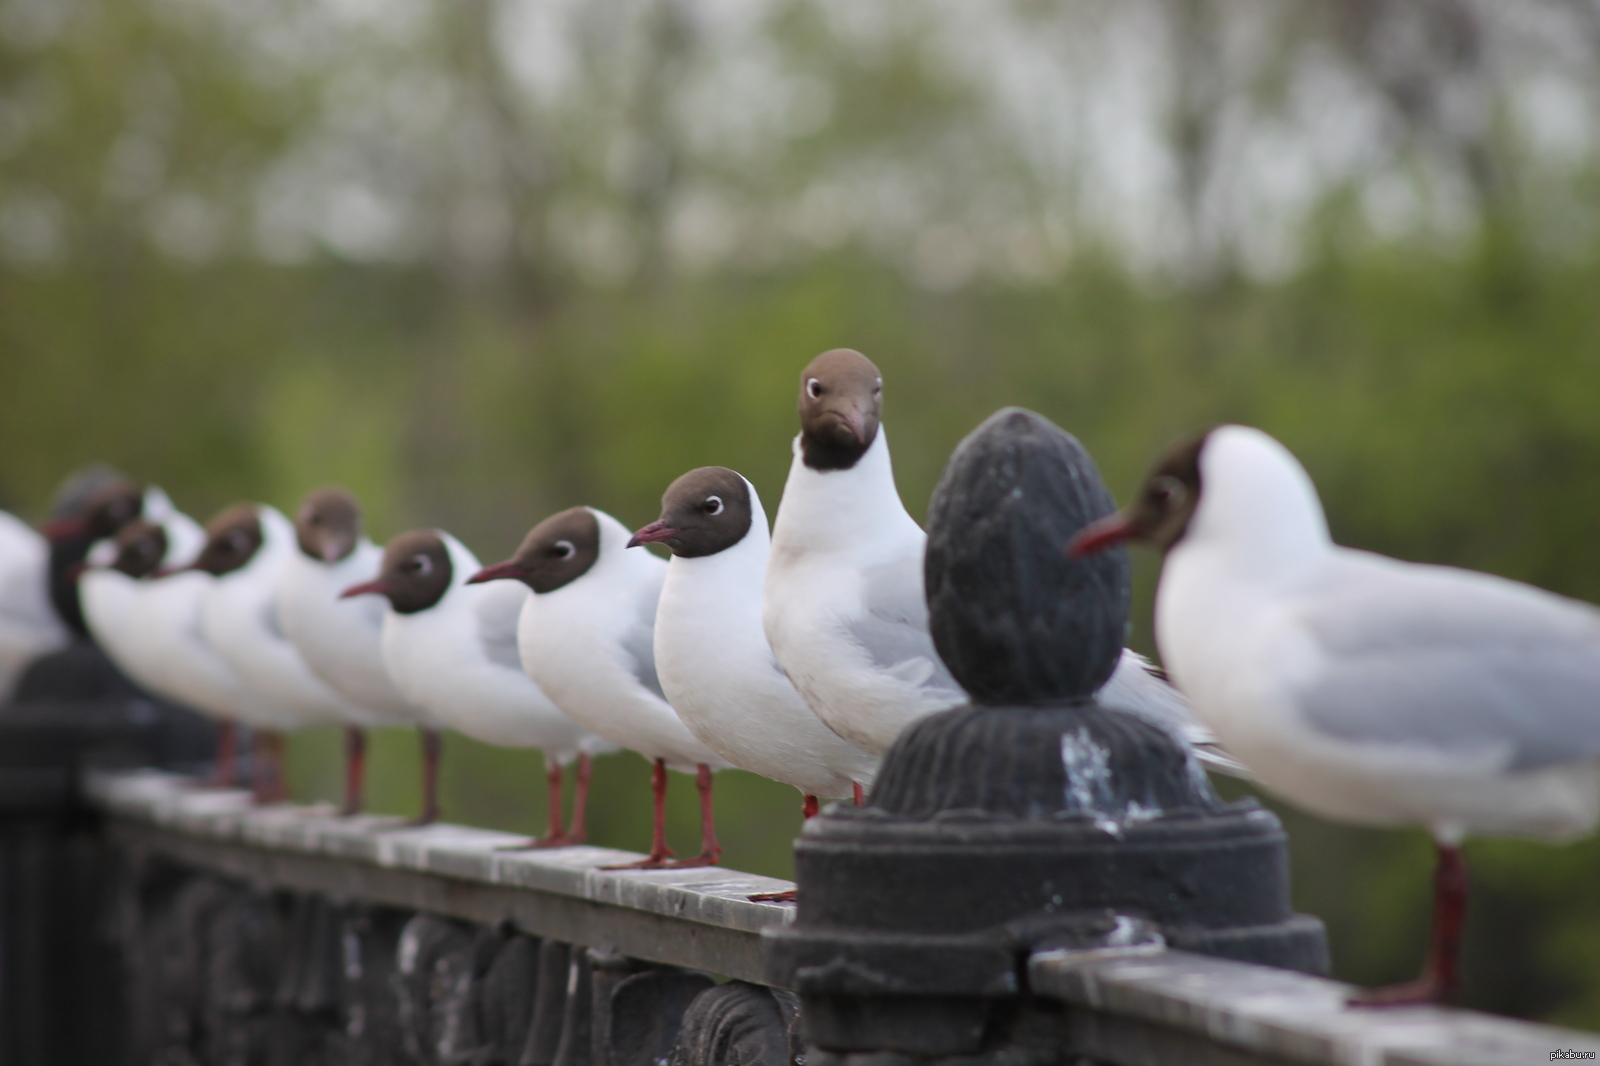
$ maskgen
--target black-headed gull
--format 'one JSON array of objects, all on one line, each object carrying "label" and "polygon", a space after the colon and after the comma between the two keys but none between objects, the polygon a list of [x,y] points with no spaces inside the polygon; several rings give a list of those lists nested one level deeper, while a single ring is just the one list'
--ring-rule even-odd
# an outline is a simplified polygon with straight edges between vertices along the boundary
[{"label": "black-headed gull", "polygon": [[[277,590],[278,606],[283,628],[308,668],[320,679],[346,699],[370,713],[373,724],[416,727],[423,730],[423,748],[437,745],[425,732],[436,728],[425,710],[405,698],[395,686],[382,657],[382,632],[387,610],[383,600],[376,597],[341,598],[343,590],[370,577],[380,569],[383,550],[363,534],[361,507],[347,490],[327,486],[310,492],[295,515],[296,549],[284,563]],[[346,724],[346,793],[343,811],[353,814],[361,810],[365,759],[365,725]]]},{"label": "black-headed gull", "polygon": [[[539,747],[544,753],[551,793],[549,834],[528,846],[554,847],[582,843],[590,756],[613,748],[569,718],[522,669],[517,650],[517,626],[527,590],[514,583],[482,586],[467,581],[481,569],[477,558],[455,538],[438,530],[416,530],[397,536],[386,545],[376,579],[346,589],[345,596],[379,593],[390,601],[383,632],[383,658],[398,691],[446,726],[486,743],[509,747]],[[561,770],[575,759],[579,761],[578,795],[571,829],[561,823]]]},{"label": "black-headed gull", "polygon": [[[642,868],[714,865],[721,850],[715,839],[712,805],[712,770],[728,765],[687,728],[664,697],[655,669],[652,628],[667,563],[647,552],[627,552],[631,533],[611,516],[594,508],[574,507],[539,522],[510,560],[477,573],[472,581],[517,580],[533,590],[522,609],[518,630],[518,647],[524,668],[571,718],[618,745],[638,752],[653,762],[653,829],[650,856],[636,865]],[[702,846],[699,855],[672,863],[665,839],[664,810],[667,768],[696,772],[702,810]]]},{"label": "black-headed gull", "polygon": [[[191,567],[215,578],[208,590],[201,611],[202,634],[245,684],[263,698],[290,713],[292,727],[371,724],[374,714],[346,699],[313,674],[287,636],[279,612],[277,589],[283,568],[295,552],[293,528],[285,516],[268,504],[242,503],[223,510],[207,524],[207,542]],[[282,763],[283,743],[281,730],[268,730],[259,739],[269,761],[268,799],[286,799]]]},{"label": "black-headed gull", "polygon": [[1225,425],[1168,452],[1131,506],[1082,532],[1070,547],[1080,555],[1122,540],[1146,541],[1166,551],[1156,604],[1156,636],[1164,663],[1201,718],[1266,787],[1304,808],[1334,820],[1370,825],[1425,824],[1435,836],[1439,854],[1430,952],[1421,981],[1361,996],[1360,1003],[1407,1003],[1447,998],[1457,984],[1457,948],[1468,887],[1459,843],[1471,832],[1564,839],[1591,832],[1600,816],[1600,609],[1515,582],[1468,570],[1407,563],[1333,544],[1315,488],[1301,466],[1281,443],[1253,428]]},{"label": "black-headed gull", "polygon": [[0,511],[0,704],[6,702],[23,670],[35,658],[66,646],[71,641],[71,633],[51,603],[49,572],[50,551],[47,541],[28,525],[7,512]]},{"label": "black-headed gull", "polygon": [[707,746],[735,766],[792,785],[802,792],[807,817],[817,810],[818,799],[856,795],[875,775],[879,759],[842,739],[818,719],[783,674],[766,639],[761,623],[762,593],[770,542],[766,516],[755,488],[745,478],[728,468],[706,467],[689,472],[672,483],[663,496],[661,518],[636,532],[629,547],[660,542],[672,552],[655,619],[654,652],[661,687],[678,716]]},{"label": "black-headed gull", "polygon": [[[877,367],[857,351],[837,348],[818,357],[802,371],[799,404],[801,432],[794,440],[792,465],[775,518],[763,603],[763,626],[779,664],[818,717],[844,739],[867,751],[881,755],[906,726],[924,716],[965,701],[966,697],[938,656],[930,632],[923,580],[924,532],[904,508],[895,485],[886,436],[880,423],[882,380]],[[1181,696],[1132,651],[1127,651],[1098,699],[1162,725],[1192,744],[1201,759],[1226,770],[1237,765],[1210,747],[1210,736],[1192,720]]]}]

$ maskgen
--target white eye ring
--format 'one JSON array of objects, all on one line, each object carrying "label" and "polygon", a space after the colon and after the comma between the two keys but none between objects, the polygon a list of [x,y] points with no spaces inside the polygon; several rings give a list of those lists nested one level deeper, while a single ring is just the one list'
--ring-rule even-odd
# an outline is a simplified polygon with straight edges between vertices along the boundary
[{"label": "white eye ring", "polygon": [[574,556],[576,552],[575,546],[568,540],[563,539],[556,542],[553,546],[560,559],[568,559]]},{"label": "white eye ring", "polygon": [[419,554],[412,557],[411,562],[415,564],[415,572],[420,576],[426,576],[431,574],[433,569],[431,558],[424,554]]},{"label": "white eye ring", "polygon": [[823,388],[818,378],[810,378],[806,384],[806,391],[808,396],[813,399],[820,398],[823,392]]},{"label": "white eye ring", "polygon": [[722,514],[725,508],[723,501],[719,496],[713,495],[707,498],[702,505],[702,510],[708,515],[714,516]]}]

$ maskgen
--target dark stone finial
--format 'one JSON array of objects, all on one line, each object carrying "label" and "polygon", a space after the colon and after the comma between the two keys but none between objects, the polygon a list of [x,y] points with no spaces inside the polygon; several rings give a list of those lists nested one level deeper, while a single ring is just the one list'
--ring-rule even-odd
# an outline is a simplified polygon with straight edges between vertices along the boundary
[{"label": "dark stone finial", "polygon": [[1079,530],[1116,509],[1092,459],[1075,438],[1038,414],[1010,406],[991,416],[958,445],[935,490],[929,510],[925,578],[933,641],[945,664],[978,705],[1032,705],[1090,698],[1110,677],[1122,652],[1130,600],[1130,568],[1126,551],[1120,549],[1081,559],[1070,559],[1062,548]]}]

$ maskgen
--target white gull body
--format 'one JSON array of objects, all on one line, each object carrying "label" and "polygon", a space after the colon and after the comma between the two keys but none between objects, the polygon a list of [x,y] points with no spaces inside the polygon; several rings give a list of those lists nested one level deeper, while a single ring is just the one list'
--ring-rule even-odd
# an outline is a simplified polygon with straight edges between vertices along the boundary
[{"label": "white gull body", "polygon": [[[882,754],[906,726],[926,715],[966,702],[966,696],[937,655],[930,632],[923,582],[924,532],[904,508],[895,485],[885,430],[880,427],[869,448],[850,469],[817,471],[804,464],[799,436],[793,442],[793,460],[774,523],[762,611],[765,633],[782,668],[817,716],[842,738],[871,753]],[[1232,762],[1204,749],[1212,737],[1194,721],[1179,693],[1150,673],[1146,660],[1126,649],[1114,674],[1098,694],[1101,701],[1161,725],[1191,744],[1202,758],[1231,770]]]},{"label": "white gull body", "polygon": [[505,747],[537,747],[544,751],[547,761],[564,765],[583,753],[595,754],[610,750],[610,746],[569,719],[522,669],[517,652],[517,623],[528,588],[514,581],[465,584],[481,567],[474,555],[454,537],[438,533],[449,553],[452,571],[450,588],[435,606],[408,614],[386,611],[382,644],[385,663],[398,690],[407,700],[428,712],[437,722],[480,741]]},{"label": "white gull body", "polygon": [[[171,679],[158,668],[161,660],[160,630],[151,622],[151,605],[161,594],[161,577],[139,579],[111,568],[118,552],[114,540],[105,539],[92,546],[84,570],[78,580],[79,596],[86,622],[96,642],[121,672],[152,694],[182,702],[182,697],[170,688]],[[168,508],[158,523],[167,537],[167,548],[157,573],[187,566],[194,558],[206,539],[199,525],[186,515]]]},{"label": "white gull body", "polygon": [[70,634],[55,612],[49,598],[49,546],[43,537],[25,523],[8,513],[0,510],[0,704],[8,698],[23,670],[34,658],[66,646],[70,641]]},{"label": "white gull body", "polygon": [[648,552],[627,550],[630,532],[608,514],[589,507],[599,526],[600,540],[597,560],[586,573],[560,588],[541,594],[529,593],[521,611],[516,640],[523,667],[569,717],[606,739],[680,771],[694,772],[700,763],[715,769],[729,765],[689,730],[666,700],[657,677],[653,645],[654,619],[668,564]]},{"label": "white gull body", "polygon": [[385,664],[382,645],[387,606],[381,596],[340,597],[344,589],[368,579],[380,569],[383,550],[364,536],[346,557],[329,563],[316,559],[294,549],[282,567],[277,593],[278,610],[283,629],[310,671],[347,701],[367,710],[370,724],[405,726],[429,724],[428,713],[400,693]]},{"label": "white gull body", "polygon": [[1197,714],[1265,785],[1303,807],[1337,820],[1377,825],[1422,823],[1449,845],[1470,831],[1563,838],[1591,831],[1600,813],[1600,609],[1505,579],[1453,568],[1406,563],[1332,544],[1314,487],[1296,459],[1275,440],[1254,429],[1230,425],[1211,432],[1200,455],[1201,493],[1186,534],[1168,551],[1157,596],[1157,637],[1165,663]]},{"label": "white gull body", "polygon": [[255,506],[263,537],[260,546],[243,567],[215,578],[206,596],[201,615],[203,635],[249,687],[271,702],[293,713],[300,725],[346,724],[367,726],[381,720],[375,713],[343,697],[313,674],[286,633],[279,614],[277,592],[284,567],[297,552],[293,525],[278,510],[266,505]]},{"label": "white gull body", "polygon": [[766,516],[754,487],[746,481],[752,510],[750,530],[737,544],[709,556],[670,558],[655,620],[654,649],[661,687],[675,712],[699,739],[734,766],[795,786],[804,794],[828,798],[851,796],[854,782],[869,787],[878,767],[878,758],[845,741],[817,718],[780,669],[762,628],[762,593],[770,546]]}]

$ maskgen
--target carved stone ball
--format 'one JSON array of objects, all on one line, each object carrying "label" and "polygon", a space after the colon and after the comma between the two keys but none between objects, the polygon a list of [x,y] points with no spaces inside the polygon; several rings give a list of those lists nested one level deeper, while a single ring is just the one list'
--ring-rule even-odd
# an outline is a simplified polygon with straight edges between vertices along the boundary
[{"label": "carved stone ball", "polygon": [[1064,547],[1080,529],[1115,509],[1092,459],[1075,438],[1036,413],[1010,406],[994,414],[960,443],[943,472],[929,508],[925,577],[933,642],[950,671],[976,704],[1036,705],[1090,698],[1113,674],[1124,644],[1130,600],[1130,568],[1126,551],[1118,548],[1083,559],[1068,558]]}]

